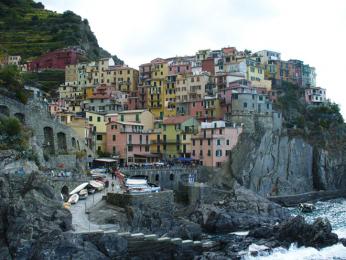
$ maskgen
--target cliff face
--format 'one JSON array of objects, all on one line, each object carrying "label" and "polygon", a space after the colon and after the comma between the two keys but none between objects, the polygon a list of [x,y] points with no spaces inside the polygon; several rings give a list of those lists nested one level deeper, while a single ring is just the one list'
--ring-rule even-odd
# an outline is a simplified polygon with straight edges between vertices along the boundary
[{"label": "cliff face", "polygon": [[[233,173],[233,177],[246,187],[264,196],[271,195],[284,195],[297,194],[321,189],[332,190],[346,188],[345,154],[342,146],[339,150],[332,152],[321,149],[315,148],[300,137],[290,137],[268,131],[262,136],[244,134],[232,154],[232,162],[230,166]],[[232,180],[227,176],[225,180],[225,185]]]}]

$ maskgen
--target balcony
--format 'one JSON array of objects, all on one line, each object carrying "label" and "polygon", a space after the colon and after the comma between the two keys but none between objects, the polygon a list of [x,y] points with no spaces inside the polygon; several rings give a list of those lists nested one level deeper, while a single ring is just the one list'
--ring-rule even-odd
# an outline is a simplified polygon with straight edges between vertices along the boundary
[{"label": "balcony", "polygon": [[207,105],[205,106],[204,107],[205,110],[215,109],[217,107],[214,105]]}]

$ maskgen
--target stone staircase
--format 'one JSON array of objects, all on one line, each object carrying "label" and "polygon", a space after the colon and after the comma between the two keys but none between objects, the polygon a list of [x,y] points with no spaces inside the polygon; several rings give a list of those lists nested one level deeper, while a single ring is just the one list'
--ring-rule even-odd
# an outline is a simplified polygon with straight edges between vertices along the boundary
[{"label": "stone staircase", "polygon": [[103,235],[103,234],[119,236],[125,238],[128,242],[128,251],[129,255],[138,255],[142,251],[155,250],[159,251],[160,250],[168,249],[174,247],[178,247],[181,251],[188,250],[207,251],[214,249],[218,247],[218,243],[214,241],[210,240],[205,240],[201,241],[197,240],[184,240],[181,238],[159,237],[155,234],[134,233],[126,232],[119,232],[115,230],[91,230],[93,231],[74,232],[75,234],[88,235]]}]

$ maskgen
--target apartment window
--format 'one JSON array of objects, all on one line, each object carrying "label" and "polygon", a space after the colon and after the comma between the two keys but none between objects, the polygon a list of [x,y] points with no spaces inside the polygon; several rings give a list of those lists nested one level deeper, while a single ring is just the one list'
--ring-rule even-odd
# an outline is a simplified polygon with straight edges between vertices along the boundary
[{"label": "apartment window", "polygon": [[243,105],[244,108],[247,108],[247,102],[244,102]]},{"label": "apartment window", "polygon": [[200,140],[200,146],[204,145],[203,144],[203,140],[201,138]]},{"label": "apartment window", "polygon": [[101,122],[101,117],[97,117],[97,122]]},{"label": "apartment window", "polygon": [[129,144],[128,147],[128,151],[131,152],[133,151],[133,147],[132,144]]},{"label": "apartment window", "polygon": [[230,145],[229,139],[227,139],[226,144],[229,145]]},{"label": "apartment window", "polygon": [[132,135],[129,135],[128,138],[129,139],[128,142],[130,144],[132,144]]},{"label": "apartment window", "polygon": [[192,156],[195,156],[195,150],[192,150]]},{"label": "apartment window", "polygon": [[121,115],[121,117],[120,121],[123,122],[124,120],[124,115]]},{"label": "apartment window", "polygon": [[98,141],[102,141],[102,135],[97,135],[97,139]]},{"label": "apartment window", "polygon": [[113,154],[117,153],[116,152],[116,147],[114,145],[112,148]]},{"label": "apartment window", "polygon": [[89,120],[90,122],[94,119],[93,118],[92,116],[89,116]]},{"label": "apartment window", "polygon": [[142,144],[142,135],[140,135],[140,144]]},{"label": "apartment window", "polygon": [[217,139],[217,145],[221,145],[221,140],[219,139]]},{"label": "apartment window", "polygon": [[200,150],[200,151],[199,155],[202,156],[203,156],[203,150]]},{"label": "apartment window", "polygon": [[145,152],[149,152],[149,146],[147,144],[145,147]]},{"label": "apartment window", "polygon": [[186,134],[183,134],[183,140],[186,140]]},{"label": "apartment window", "polygon": [[222,129],[219,129],[219,134],[222,135]]},{"label": "apartment window", "polygon": [[116,135],[112,135],[112,140],[115,141],[116,141]]},{"label": "apartment window", "polygon": [[149,141],[148,135],[146,135],[146,144],[148,144],[148,139]]},{"label": "apartment window", "polygon": [[193,146],[195,146],[195,139],[192,140]]},{"label": "apartment window", "polygon": [[208,150],[208,154],[206,155],[211,156],[211,150]]},{"label": "apartment window", "polygon": [[208,139],[208,146],[212,145],[211,144],[211,139]]},{"label": "apartment window", "polygon": [[136,114],[136,122],[139,122],[139,114]]},{"label": "apartment window", "polygon": [[178,152],[180,149],[180,145],[177,145],[176,148]]},{"label": "apartment window", "polygon": [[216,154],[215,152],[216,157],[221,157],[222,155],[222,150],[216,150]]}]

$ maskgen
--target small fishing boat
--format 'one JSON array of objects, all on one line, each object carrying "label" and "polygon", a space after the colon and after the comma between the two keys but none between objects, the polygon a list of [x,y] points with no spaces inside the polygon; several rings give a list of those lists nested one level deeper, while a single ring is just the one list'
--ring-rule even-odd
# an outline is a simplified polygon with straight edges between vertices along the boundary
[{"label": "small fishing boat", "polygon": [[104,184],[102,182],[94,181],[96,180],[93,180],[89,181],[89,184],[98,191],[100,191],[104,189]]},{"label": "small fishing boat", "polygon": [[78,186],[68,194],[72,195],[78,193],[82,190],[86,188],[89,184],[90,183],[86,182],[84,183],[83,183]]},{"label": "small fishing boat", "polygon": [[78,194],[74,194],[69,198],[68,203],[72,204],[76,204],[77,203],[79,199],[79,195]]},{"label": "small fishing boat", "polygon": [[82,189],[79,193],[79,198],[80,200],[85,199],[88,197],[88,190],[86,189]]}]

